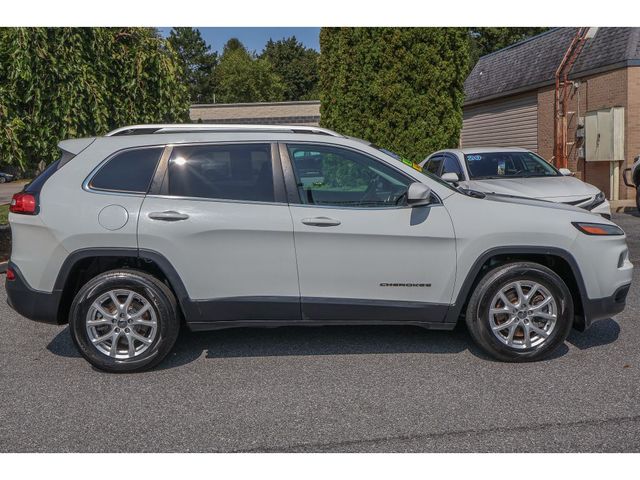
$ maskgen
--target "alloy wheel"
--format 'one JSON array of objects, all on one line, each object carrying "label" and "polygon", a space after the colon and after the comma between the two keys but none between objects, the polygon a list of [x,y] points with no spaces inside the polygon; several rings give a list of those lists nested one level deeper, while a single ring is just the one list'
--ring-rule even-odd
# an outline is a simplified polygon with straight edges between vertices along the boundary
[{"label": "alloy wheel", "polygon": [[518,349],[527,349],[540,346],[546,341],[556,326],[558,315],[558,309],[556,300],[549,290],[541,284],[531,281],[516,281],[508,284],[500,289],[493,298],[490,305],[489,318],[491,330],[499,341],[511,348]]},{"label": "alloy wheel", "polygon": [[154,341],[158,330],[158,325],[156,313],[150,302],[139,293],[126,289],[109,290],[94,300],[89,309],[86,316],[86,329],[89,339],[96,349],[102,353],[116,359],[129,359],[144,353]]}]

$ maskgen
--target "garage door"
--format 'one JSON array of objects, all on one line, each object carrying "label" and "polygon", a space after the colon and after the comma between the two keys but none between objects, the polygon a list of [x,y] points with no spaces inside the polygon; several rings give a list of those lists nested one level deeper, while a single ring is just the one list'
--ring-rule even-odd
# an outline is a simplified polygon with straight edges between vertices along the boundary
[{"label": "garage door", "polygon": [[515,146],[537,151],[537,93],[530,94],[493,101],[464,107],[463,112],[463,126],[461,136],[461,144],[463,148],[474,147],[488,147],[492,146],[507,147]]}]

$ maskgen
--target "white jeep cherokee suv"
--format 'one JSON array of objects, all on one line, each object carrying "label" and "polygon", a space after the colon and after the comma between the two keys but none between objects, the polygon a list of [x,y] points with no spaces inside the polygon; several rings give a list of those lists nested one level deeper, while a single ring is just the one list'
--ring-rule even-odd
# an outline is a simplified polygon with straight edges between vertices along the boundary
[{"label": "white jeep cherokee suv", "polygon": [[10,209],[13,249],[6,279],[8,302],[20,314],[34,320],[70,324],[71,335],[82,356],[99,369],[117,372],[142,370],[158,364],[172,348],[181,325],[194,331],[246,326],[365,324],[407,324],[436,329],[452,329],[463,316],[474,340],[494,358],[505,361],[530,361],[545,357],[563,342],[572,327],[582,330],[595,320],[613,315],[623,310],[633,271],[622,229],[577,207],[543,201],[461,191],[434,176],[416,170],[371,145],[320,128],[272,126],[148,125],[122,128],[103,137],[61,141],[62,157],[13,198]]}]

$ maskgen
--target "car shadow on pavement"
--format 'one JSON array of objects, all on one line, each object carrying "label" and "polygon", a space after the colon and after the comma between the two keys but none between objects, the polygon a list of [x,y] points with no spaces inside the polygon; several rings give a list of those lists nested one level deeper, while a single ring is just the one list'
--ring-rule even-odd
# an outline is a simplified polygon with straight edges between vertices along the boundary
[{"label": "car shadow on pavement", "polygon": [[205,332],[196,332],[182,331],[173,352],[158,368],[172,368],[192,361],[198,358],[205,352],[205,358],[213,359],[253,357],[338,355],[416,353],[442,354],[459,353],[468,349],[471,341],[466,331],[437,331],[408,326],[327,326],[321,327],[240,328]]},{"label": "car shadow on pavement", "polygon": [[606,345],[614,342],[619,337],[620,331],[620,325],[613,319],[608,319],[600,320],[593,323],[590,328],[583,332],[572,330],[567,339],[567,342],[579,349],[584,350],[595,347]]},{"label": "car shadow on pavement", "polygon": [[[206,359],[221,359],[255,357],[378,354],[424,353],[429,354],[454,354],[468,351],[476,357],[489,361],[494,361],[475,345],[462,322],[452,331],[429,330],[410,326],[347,326],[256,328],[236,328],[205,332],[193,332],[183,329],[173,350],[156,370],[169,369],[188,364],[202,357],[204,351]],[[567,342],[582,350],[611,343],[618,338],[620,327],[614,320],[608,319],[594,323],[590,329],[582,333],[574,331],[568,337]],[[56,335],[46,348],[51,352],[62,357],[80,357],[72,342],[67,327]],[[569,348],[565,342],[547,361],[567,355]]]}]

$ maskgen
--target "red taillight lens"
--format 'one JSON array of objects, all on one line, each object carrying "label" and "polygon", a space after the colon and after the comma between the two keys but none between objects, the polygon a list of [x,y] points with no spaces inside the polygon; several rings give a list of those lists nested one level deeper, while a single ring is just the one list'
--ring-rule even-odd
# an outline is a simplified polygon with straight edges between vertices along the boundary
[{"label": "red taillight lens", "polygon": [[8,268],[6,272],[6,279],[9,281],[15,280],[16,276],[14,271],[12,268]]},{"label": "red taillight lens", "polygon": [[32,194],[24,192],[21,192],[13,195],[10,205],[9,209],[11,213],[34,215],[37,213],[37,206],[38,208],[36,197]]}]

